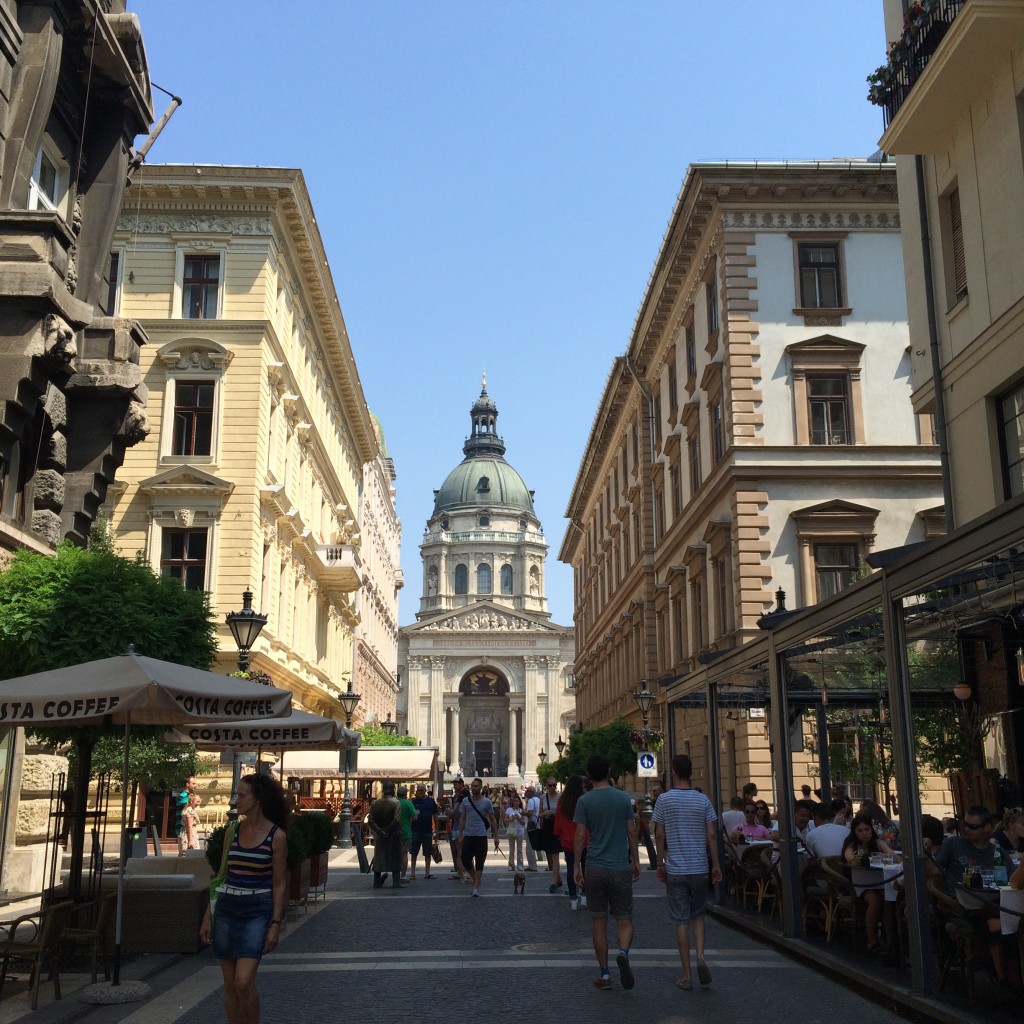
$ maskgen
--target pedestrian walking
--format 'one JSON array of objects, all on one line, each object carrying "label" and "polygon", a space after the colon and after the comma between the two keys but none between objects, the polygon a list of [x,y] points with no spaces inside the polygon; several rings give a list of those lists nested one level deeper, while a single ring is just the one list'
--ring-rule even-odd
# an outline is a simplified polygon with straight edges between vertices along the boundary
[{"label": "pedestrian walking", "polygon": [[[569,902],[569,910],[574,911],[587,906],[585,898],[581,896],[575,880],[575,838],[577,826],[573,819],[577,802],[584,792],[583,780],[580,776],[574,775],[569,777],[558,802],[554,828],[564,853]],[[586,843],[581,858],[581,866],[585,872]]]},{"label": "pedestrian walking", "polygon": [[655,838],[658,857],[657,878],[666,884],[670,919],[675,926],[682,973],[676,986],[687,991],[692,989],[690,958],[690,931],[691,923],[696,954],[698,979],[703,987],[711,983],[711,972],[705,960],[705,908],[708,892],[708,868],[710,859],[712,884],[718,884],[722,879],[717,840],[717,814],[709,799],[691,786],[692,764],[688,755],[676,755],[672,760],[673,788],[661,795],[654,809]]},{"label": "pedestrian walking", "polygon": [[551,875],[551,882],[549,886],[549,893],[555,894],[562,886],[560,855],[563,851],[554,829],[555,818],[558,804],[557,780],[552,776],[547,779],[545,791],[540,800],[540,820],[544,842],[544,850]]},{"label": "pedestrian walking", "polygon": [[409,878],[415,881],[417,857],[421,849],[424,857],[424,879],[432,879],[436,877],[431,873],[434,827],[435,816],[438,812],[438,806],[433,797],[428,795],[425,784],[419,783],[416,788],[415,796],[412,802],[416,810],[416,816],[412,822],[412,838],[410,848],[411,869]]},{"label": "pedestrian walking", "polygon": [[496,819],[491,801],[482,794],[483,785],[481,778],[476,778],[471,782],[470,792],[463,800],[459,818],[460,852],[463,867],[472,877],[473,882],[472,897],[478,897],[487,853],[487,834],[490,829],[496,851],[500,849]]},{"label": "pedestrian walking", "polygon": [[[629,952],[634,932],[632,917],[632,883],[640,879],[637,831],[629,797],[608,783],[609,761],[604,754],[593,754],[587,762],[587,771],[594,788],[577,800],[573,819],[577,825],[574,848],[575,861],[574,873],[577,886],[585,884],[592,921],[592,938],[600,974],[593,984],[600,990],[610,990],[612,986],[608,964],[607,918],[610,912],[615,921],[618,950],[616,960],[623,989],[633,989],[635,981],[629,959]],[[585,876],[581,862],[588,829],[589,835]]]},{"label": "pedestrian walking", "polygon": [[460,775],[453,782],[453,792],[450,799],[450,820],[449,843],[453,863],[453,867],[449,877],[460,882],[472,880],[469,873],[464,870],[461,861],[459,845],[459,823],[461,811],[461,805],[467,793],[464,780]]},{"label": "pedestrian walking", "polygon": [[403,885],[409,884],[408,872],[409,866],[409,858],[412,840],[412,823],[417,815],[416,807],[409,797],[407,786],[401,785],[397,791],[397,796],[401,806],[400,810],[402,833],[401,880]]},{"label": "pedestrian walking", "polygon": [[509,869],[522,872],[524,868],[523,857],[523,848],[525,844],[525,827],[523,803],[518,793],[513,792],[510,798],[510,803],[503,815],[508,853]]},{"label": "pedestrian walking", "polygon": [[249,775],[239,781],[236,801],[239,823],[227,852],[225,883],[218,888],[215,915],[208,906],[200,930],[200,939],[205,943],[212,941],[214,954],[220,962],[223,977],[225,1008],[228,1024],[259,1024],[260,1006],[255,978],[262,956],[276,949],[287,906],[288,889],[286,825],[287,815],[284,794],[280,784],[269,775]]},{"label": "pedestrian walking", "polygon": [[374,849],[372,869],[374,878],[373,887],[381,889],[390,873],[393,888],[401,888],[402,833],[401,805],[395,794],[395,783],[389,780],[383,783],[382,796],[371,804],[368,816],[370,832],[374,840]]},{"label": "pedestrian walking", "polygon": [[175,811],[175,826],[179,857],[183,856],[188,848],[188,839],[186,825],[184,818],[184,812],[189,807],[191,798],[195,790],[196,780],[194,776],[190,776],[185,780],[182,788],[177,795]]},{"label": "pedestrian walking", "polygon": [[540,802],[535,789],[532,785],[525,789],[525,803],[524,807],[525,813],[527,840],[526,847],[527,863],[526,872],[538,872],[537,852],[530,840],[530,831],[540,829],[539,813],[540,809]]}]

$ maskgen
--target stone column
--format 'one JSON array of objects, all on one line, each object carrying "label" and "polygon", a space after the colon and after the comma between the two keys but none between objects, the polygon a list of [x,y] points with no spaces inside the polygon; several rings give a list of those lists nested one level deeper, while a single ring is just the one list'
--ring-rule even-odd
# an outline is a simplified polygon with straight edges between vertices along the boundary
[{"label": "stone column", "polygon": [[514,703],[510,705],[509,728],[510,759],[507,772],[508,776],[512,776],[521,774],[519,766],[521,755],[519,726],[523,709],[521,705]]},{"label": "stone column", "polygon": [[538,758],[538,754],[544,742],[543,735],[539,736],[537,698],[537,672],[539,660],[536,656],[528,655],[523,657],[524,673],[524,701],[525,717],[524,742],[521,757],[524,775],[534,774]]},{"label": "stone column", "polygon": [[446,660],[445,656],[430,656],[431,671],[430,676],[429,701],[428,707],[429,711],[430,735],[429,740],[420,741],[441,746],[444,738],[442,730],[443,720],[444,674]]}]

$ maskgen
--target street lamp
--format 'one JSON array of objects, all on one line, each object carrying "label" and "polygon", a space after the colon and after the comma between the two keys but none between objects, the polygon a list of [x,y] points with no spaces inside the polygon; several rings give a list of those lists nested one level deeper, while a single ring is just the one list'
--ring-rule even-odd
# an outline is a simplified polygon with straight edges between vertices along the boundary
[{"label": "street lamp", "polygon": [[541,749],[538,754],[541,763],[545,763],[547,759],[547,755],[545,751]]},{"label": "street lamp", "polygon": [[382,724],[382,727],[389,736],[395,736],[399,727],[397,722],[392,720],[390,712],[389,712],[386,719]]},{"label": "street lamp", "polygon": [[560,734],[557,741],[556,740],[555,746],[557,750],[560,759],[567,744],[562,738]]},{"label": "street lamp", "polygon": [[[227,613],[225,620],[238,649],[237,665],[240,672],[248,672],[251,649],[268,620],[267,616],[254,611],[252,607],[253,593],[247,588],[243,593],[243,606],[241,611]],[[235,752],[232,759],[232,782],[228,818],[237,821],[237,789],[240,777],[241,757],[240,752]]]},{"label": "street lamp", "polygon": [[[351,848],[352,844],[351,831],[351,807],[349,793],[349,770],[350,766],[349,749],[341,751],[344,764],[344,785],[339,828],[338,847],[345,849]],[[352,717],[361,698],[359,694],[353,693],[351,680],[349,680],[347,691],[340,695],[339,699],[346,716],[346,730],[351,728]]]},{"label": "street lamp", "polygon": [[[648,748],[648,726],[650,710],[656,698],[654,694],[647,689],[647,680],[641,680],[642,689],[633,693],[632,695],[641,713],[644,736],[644,750]],[[645,794],[643,814],[645,818],[649,823],[653,810],[650,802],[649,791],[649,780],[645,775],[644,782],[644,788]]]}]

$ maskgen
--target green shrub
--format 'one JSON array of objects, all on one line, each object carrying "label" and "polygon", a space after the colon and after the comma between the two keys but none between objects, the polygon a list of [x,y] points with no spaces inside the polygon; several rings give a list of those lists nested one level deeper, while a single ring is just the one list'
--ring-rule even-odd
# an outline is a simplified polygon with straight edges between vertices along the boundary
[{"label": "green shrub", "polygon": [[327,813],[317,812],[301,815],[309,831],[310,841],[310,855],[317,855],[327,852],[332,848],[334,840],[334,826],[332,818]]}]

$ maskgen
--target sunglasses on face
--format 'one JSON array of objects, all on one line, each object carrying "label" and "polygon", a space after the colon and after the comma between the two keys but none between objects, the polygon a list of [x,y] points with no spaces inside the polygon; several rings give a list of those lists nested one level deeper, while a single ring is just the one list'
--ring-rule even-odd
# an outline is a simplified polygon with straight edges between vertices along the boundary
[{"label": "sunglasses on face", "polygon": [[964,822],[963,827],[968,830],[977,830],[981,829],[985,827],[985,823],[976,823]]}]

